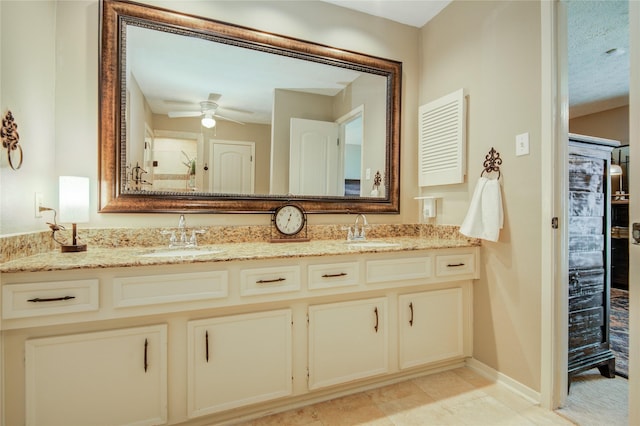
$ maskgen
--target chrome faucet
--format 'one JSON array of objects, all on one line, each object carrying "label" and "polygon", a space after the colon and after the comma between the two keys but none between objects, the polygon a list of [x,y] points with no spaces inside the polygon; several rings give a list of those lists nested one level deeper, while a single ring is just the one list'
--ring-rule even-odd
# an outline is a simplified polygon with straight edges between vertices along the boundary
[{"label": "chrome faucet", "polygon": [[180,215],[179,219],[178,228],[180,232],[180,245],[182,246],[186,245],[187,241],[186,232],[187,234],[186,221],[184,215]]},{"label": "chrome faucet", "polygon": [[197,234],[203,234],[206,232],[203,230],[192,230],[189,238],[187,237],[188,229],[186,225],[186,220],[184,215],[180,215],[178,224],[179,238],[176,235],[176,231],[162,231],[161,233],[164,235],[170,234],[169,244],[169,248],[176,248],[181,247],[186,248],[197,247]]},{"label": "chrome faucet", "polygon": [[351,241],[358,240],[366,240],[366,230],[369,226],[365,214],[358,214],[355,219],[353,230],[349,227],[347,228],[348,230],[347,240]]}]

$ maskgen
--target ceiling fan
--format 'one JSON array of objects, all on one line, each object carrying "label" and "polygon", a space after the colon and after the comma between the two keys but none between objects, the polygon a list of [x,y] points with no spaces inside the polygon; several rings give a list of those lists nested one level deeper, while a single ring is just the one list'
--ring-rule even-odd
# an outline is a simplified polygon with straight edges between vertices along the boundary
[{"label": "ceiling fan", "polygon": [[[171,111],[167,113],[170,118],[196,117],[202,116],[201,124],[207,128],[213,128],[216,124],[215,118],[217,118],[243,125],[246,123],[244,123],[216,113],[220,106],[215,101],[219,99],[222,96],[218,94],[210,94],[208,100],[199,102],[200,106],[200,111]],[[239,110],[241,112],[249,113],[249,111]]]}]

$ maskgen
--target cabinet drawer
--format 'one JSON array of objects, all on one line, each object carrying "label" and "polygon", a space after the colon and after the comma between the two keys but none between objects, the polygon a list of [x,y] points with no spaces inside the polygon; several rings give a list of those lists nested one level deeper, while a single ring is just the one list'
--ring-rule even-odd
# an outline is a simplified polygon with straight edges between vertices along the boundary
[{"label": "cabinet drawer", "polygon": [[313,290],[357,285],[359,281],[359,262],[348,262],[346,263],[323,264],[317,265],[310,265],[308,268],[308,288]]},{"label": "cabinet drawer", "polygon": [[299,266],[278,266],[280,267],[251,269],[242,270],[240,274],[241,285],[240,292],[241,296],[249,296],[295,291],[300,290],[300,270]]},{"label": "cabinet drawer", "polygon": [[367,261],[366,266],[366,277],[367,283],[372,283],[407,280],[408,279],[427,278],[431,276],[432,264],[432,259],[429,257],[414,257],[410,258],[401,258],[395,259],[373,260]]},{"label": "cabinet drawer", "polygon": [[127,277],[113,278],[113,289],[114,307],[129,307],[170,303],[221,298],[228,297],[228,271],[209,271],[205,272],[161,275],[151,276]]},{"label": "cabinet drawer", "polygon": [[440,255],[436,256],[436,276],[443,277],[462,275],[473,274],[475,270],[475,257],[473,253],[460,253],[462,254],[444,255]]},{"label": "cabinet drawer", "polygon": [[85,280],[15,284],[4,285],[2,289],[3,301],[3,308],[2,317],[6,319],[53,315],[79,312],[96,311],[99,307],[99,284],[98,279]]}]

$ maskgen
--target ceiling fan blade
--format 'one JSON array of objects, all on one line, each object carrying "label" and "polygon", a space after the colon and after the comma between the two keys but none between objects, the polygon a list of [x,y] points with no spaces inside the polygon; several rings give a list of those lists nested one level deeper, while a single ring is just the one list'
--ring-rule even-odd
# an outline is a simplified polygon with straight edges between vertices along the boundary
[{"label": "ceiling fan blade", "polygon": [[247,114],[254,114],[254,111],[249,110],[245,109],[231,107],[221,106],[220,107],[219,109],[222,110],[240,113]]},{"label": "ceiling fan blade", "polygon": [[199,111],[170,111],[167,115],[171,118],[193,117],[197,117],[203,114]]},{"label": "ceiling fan blade", "polygon": [[161,101],[165,104],[169,105],[169,104],[173,105],[182,106],[186,106],[188,105],[193,106],[197,104],[197,102],[189,101],[190,100],[170,99],[164,99]]},{"label": "ceiling fan blade", "polygon": [[239,121],[217,114],[213,114],[214,117],[219,118],[223,120],[232,122],[237,124],[244,125],[245,123]]},{"label": "ceiling fan blade", "polygon": [[211,101],[216,102],[220,99],[222,95],[220,94],[214,93],[210,93],[208,97],[208,100]]}]

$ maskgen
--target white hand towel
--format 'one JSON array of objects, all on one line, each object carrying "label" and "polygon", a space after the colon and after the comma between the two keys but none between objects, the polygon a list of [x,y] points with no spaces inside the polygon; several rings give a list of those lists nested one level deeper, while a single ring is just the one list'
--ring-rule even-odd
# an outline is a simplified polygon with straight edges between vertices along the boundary
[{"label": "white hand towel", "polygon": [[466,216],[460,228],[460,232],[464,235],[475,238],[479,238],[494,242],[498,240],[500,230],[503,225],[503,214],[500,183],[497,179],[489,179],[481,176],[478,181]]}]

